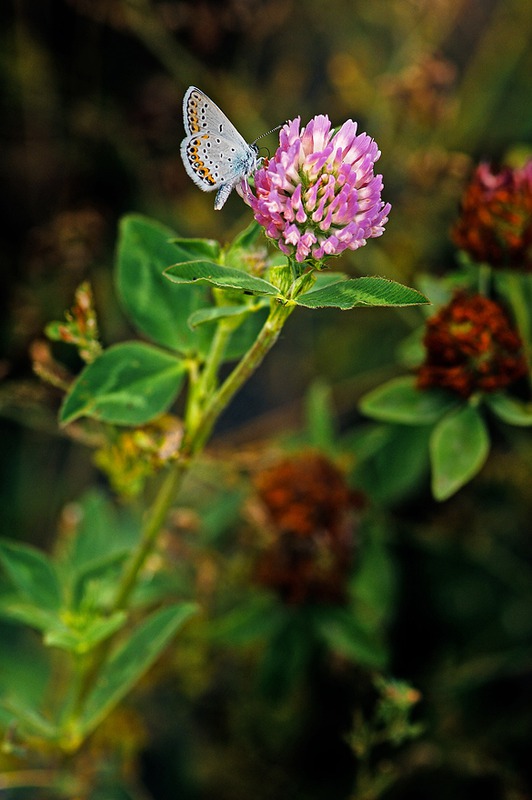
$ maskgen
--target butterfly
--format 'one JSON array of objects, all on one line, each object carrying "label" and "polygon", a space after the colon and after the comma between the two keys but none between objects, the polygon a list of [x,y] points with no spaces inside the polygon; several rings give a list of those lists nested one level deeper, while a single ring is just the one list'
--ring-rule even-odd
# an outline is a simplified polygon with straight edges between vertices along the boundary
[{"label": "butterfly", "polygon": [[204,191],[217,191],[214,203],[215,210],[221,209],[235,186],[254,172],[259,166],[258,148],[254,143],[248,144],[227,117],[213,101],[198,88],[191,86],[186,91],[183,102],[183,116],[186,135],[181,144],[181,155],[186,172],[197,186]]}]

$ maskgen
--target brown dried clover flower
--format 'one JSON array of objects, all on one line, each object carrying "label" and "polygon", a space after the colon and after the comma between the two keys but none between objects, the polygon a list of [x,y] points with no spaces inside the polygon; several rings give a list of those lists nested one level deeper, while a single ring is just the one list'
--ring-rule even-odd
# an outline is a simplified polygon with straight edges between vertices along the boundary
[{"label": "brown dried clover flower", "polygon": [[464,292],[458,292],[453,299],[436,314],[427,320],[424,341],[426,357],[417,374],[417,388],[439,387],[450,390],[465,398],[477,391],[492,392],[505,388],[526,374],[527,366],[522,350],[523,346],[519,334],[513,327],[504,309],[496,302],[480,294],[469,295]]},{"label": "brown dried clover flower", "polygon": [[526,272],[532,271],[532,159],[522,167],[515,169],[506,167],[494,172],[487,163],[480,164],[476,169],[462,199],[460,216],[451,232],[452,239],[457,246],[469,254],[474,261],[488,264],[496,268],[508,268]]},{"label": "brown dried clover flower", "polygon": [[319,453],[307,452],[286,458],[259,473],[255,480],[256,488],[271,524],[271,541],[258,560],[255,577],[259,583],[276,591],[287,604],[299,604],[311,602],[343,604],[347,597],[347,583],[353,558],[356,529],[355,509],[361,507],[363,501],[347,485],[344,475],[333,462]]}]

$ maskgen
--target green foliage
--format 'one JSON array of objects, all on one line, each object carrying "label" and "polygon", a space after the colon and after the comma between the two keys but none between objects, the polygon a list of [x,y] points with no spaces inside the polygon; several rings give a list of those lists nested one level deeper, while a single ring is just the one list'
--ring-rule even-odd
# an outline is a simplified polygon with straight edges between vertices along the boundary
[{"label": "green foliage", "polygon": [[[99,493],[89,492],[75,508],[79,521],[75,532],[53,558],[31,546],[6,541],[0,542],[0,562],[14,590],[0,594],[0,617],[40,630],[44,647],[62,650],[76,658],[73,662],[66,661],[60,669],[74,672],[61,688],[62,693],[55,697],[54,709],[41,710],[45,695],[44,681],[56,681],[41,656],[31,657],[43,672],[41,693],[34,696],[26,690],[24,656],[13,652],[22,672],[4,684],[0,693],[0,717],[8,725],[16,718],[20,735],[37,735],[60,742],[65,749],[75,749],[146,672],[177,631],[196,610],[195,604],[178,602],[155,612],[128,631],[129,614],[126,610],[114,608],[117,578],[122,563],[139,538],[138,521],[126,510],[118,510]],[[86,656],[91,656],[120,631],[123,642],[113,648],[101,671],[99,680],[91,687],[80,713],[73,716],[69,710],[76,706],[75,696],[80,676],[76,674]]]},{"label": "green foliage", "polygon": [[116,562],[124,558],[138,540],[138,520],[130,509],[115,507],[103,493],[95,489],[87,491],[71,508],[77,519],[75,535],[62,545],[61,552],[61,576],[63,582],[67,582],[74,601],[79,602],[78,595],[81,587],[95,574],[102,573]]},{"label": "green foliage", "polygon": [[450,412],[435,426],[430,441],[433,492],[436,499],[443,500],[448,498],[480,471],[488,456],[490,444],[487,428],[478,409],[469,403],[458,410]]},{"label": "green foliage", "polygon": [[240,321],[251,313],[260,309],[264,305],[255,304],[254,306],[246,305],[221,306],[210,308],[200,309],[192,314],[188,320],[189,325],[194,328],[199,325],[231,319]]},{"label": "green foliage", "polygon": [[352,473],[353,483],[365,491],[378,502],[386,504],[393,504],[418,493],[430,468],[428,444],[432,428],[427,425],[422,426],[388,425],[380,424],[365,427],[354,431],[345,438],[343,445],[355,454],[356,460]]},{"label": "green foliage", "polygon": [[235,289],[249,294],[277,296],[279,292],[277,288],[266,280],[247,274],[239,269],[221,266],[211,261],[203,260],[196,260],[183,263],[178,263],[165,269],[164,274],[172,283],[183,285],[197,284],[202,285],[209,285],[223,289]]},{"label": "green foliage", "polygon": [[85,738],[132,688],[149,668],[181,627],[198,609],[194,603],[179,603],[160,609],[152,614],[130,633],[127,639],[111,656],[102,670],[87,699],[82,716],[76,722],[76,735]]},{"label": "green foliage", "polygon": [[399,307],[424,304],[430,302],[420,292],[384,278],[370,276],[343,280],[318,289],[315,288],[299,296],[296,301],[299,305],[309,308],[322,308],[327,307],[348,310],[356,307],[373,306]]},{"label": "green foliage", "polygon": [[82,416],[87,416],[107,422],[123,425],[139,425],[147,422],[168,409],[181,388],[185,373],[185,367],[182,359],[152,346],[142,343],[131,342],[112,346],[82,371],[71,388],[61,409],[60,420],[65,425]]},{"label": "green foliage", "polygon": [[305,408],[306,426],[308,430],[309,443],[324,453],[333,452],[337,449],[337,428],[332,403],[332,393],[330,387],[323,382],[317,381],[310,388],[306,396]]},{"label": "green foliage", "polygon": [[[427,299],[421,293],[387,279],[375,277],[365,277],[350,279],[345,276],[338,280],[339,273],[332,273],[331,277],[296,296],[295,303],[308,308],[329,308],[351,309],[358,306],[404,306],[428,303]],[[203,259],[186,263],[180,263],[166,269],[165,274],[172,282],[189,284],[194,283],[211,285],[223,289],[237,289],[249,294],[269,295],[290,301],[291,297],[282,293],[275,285],[263,279],[248,275],[239,270],[221,266]]]},{"label": "green foliage", "polygon": [[253,219],[247,227],[237,234],[227,249],[227,260],[231,262],[236,257],[241,253],[245,253],[255,247],[263,233],[263,227]]},{"label": "green foliage", "polygon": [[[355,473],[361,485],[381,499],[392,500],[414,488],[425,470],[427,446],[429,450],[432,475],[432,488],[435,499],[446,500],[478,473],[488,457],[490,446],[489,434],[482,414],[482,403],[504,423],[526,428],[532,424],[530,404],[501,392],[492,394],[488,393],[477,399],[477,404],[465,403],[452,393],[432,388],[428,390],[417,390],[414,378],[403,376],[388,381],[363,396],[359,403],[360,410],[369,417],[396,425],[361,431],[353,435],[352,442],[359,455],[359,463]],[[410,426],[403,431],[400,426]]]},{"label": "green foliage", "polygon": [[80,507],[84,520],[66,550],[55,560],[34,547],[5,541],[0,544],[0,561],[16,593],[5,593],[0,600],[0,613],[7,618],[25,624],[42,632],[44,645],[80,654],[88,652],[123,626],[128,616],[122,611],[108,613],[107,606],[120,562],[124,560],[132,540],[129,520],[124,527],[121,520],[99,496],[90,493]]},{"label": "green foliage", "polygon": [[37,608],[53,612],[59,609],[62,599],[62,594],[56,570],[46,555],[35,548],[30,546],[5,540],[0,543],[0,560],[11,581],[22,598]]},{"label": "green foliage", "polygon": [[528,427],[532,425],[532,404],[524,402],[503,393],[493,393],[485,396],[484,401],[494,415],[507,424],[522,427]]},{"label": "green foliage", "polygon": [[[179,393],[188,370],[195,380],[188,401],[188,420],[200,418],[207,391],[217,388],[217,371],[224,361],[238,358],[249,352],[264,322],[263,310],[275,314],[275,300],[289,307],[281,318],[285,320],[294,303],[311,308],[325,307],[352,308],[359,305],[397,306],[424,303],[427,299],[418,292],[385,279],[371,277],[352,279],[336,272],[326,276],[303,269],[298,277],[293,272],[293,265],[275,266],[270,264],[273,283],[250,273],[248,261],[252,264],[259,231],[253,222],[224,250],[212,240],[178,238],[170,229],[143,216],[129,215],[121,221],[116,263],[116,285],[119,296],[134,325],[156,343],[177,352],[172,354],[146,343],[128,342],[114,345],[99,353],[99,343],[90,356],[89,363],[71,385],[61,408],[60,421],[65,425],[85,416],[110,424],[136,426],[145,424],[171,408]],[[283,323],[277,310],[277,323],[263,330],[273,344]],[[87,295],[94,329],[97,333],[89,288],[85,287],[83,298]],[[86,351],[85,339],[70,336],[69,342]],[[254,358],[261,358],[266,351],[261,348]],[[205,287],[211,287],[212,294],[206,294]],[[75,311],[76,320],[85,318]],[[226,260],[239,266],[225,265]]]},{"label": "green foliage", "polygon": [[173,263],[202,256],[217,257],[220,245],[209,240],[177,239],[175,233],[158,222],[139,215],[128,215],[121,220],[116,265],[116,285],[119,296],[133,324],[156,343],[185,355],[189,355],[204,351],[207,341],[201,332],[191,330],[187,323],[189,315],[209,301],[206,296],[185,286],[170,288],[163,275],[164,269]]},{"label": "green foliage", "polygon": [[332,651],[340,654],[360,665],[374,669],[383,669],[386,665],[386,650],[382,643],[379,643],[353,610],[340,608],[325,607],[319,609],[315,609],[313,622],[322,637]]},{"label": "green foliage", "polygon": [[360,410],[366,415],[382,421],[416,426],[433,424],[454,406],[458,405],[458,399],[449,392],[435,390],[423,391],[416,388],[415,378],[409,377],[398,377],[381,385],[364,396],[359,403]]},{"label": "green foliage", "polygon": [[351,595],[355,604],[357,618],[375,640],[382,638],[383,632],[394,618],[397,596],[397,585],[396,568],[388,540],[389,532],[383,521],[370,517],[362,527],[360,549],[350,588]]}]

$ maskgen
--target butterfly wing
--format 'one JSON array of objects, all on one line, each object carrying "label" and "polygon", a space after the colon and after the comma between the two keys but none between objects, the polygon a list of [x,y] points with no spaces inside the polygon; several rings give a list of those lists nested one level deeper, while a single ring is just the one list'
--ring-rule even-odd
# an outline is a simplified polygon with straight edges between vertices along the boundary
[{"label": "butterfly wing", "polygon": [[185,94],[183,102],[183,114],[185,131],[190,136],[207,132],[213,135],[217,134],[237,143],[242,147],[248,146],[244,139],[220,108],[206,95],[195,87],[190,86]]},{"label": "butterfly wing", "polygon": [[181,144],[181,155],[186,172],[198,187],[205,191],[212,191],[227,183],[236,183],[252,171],[247,169],[245,161],[248,157],[255,164],[256,156],[255,151],[245,143],[246,151],[240,151],[235,147],[234,142],[224,137],[212,136],[208,132],[203,134],[186,137]]},{"label": "butterfly wing", "polygon": [[189,87],[184,97],[183,106],[184,127],[187,135],[181,144],[181,155],[187,173],[198,187],[205,191],[219,190],[215,202],[215,209],[221,208],[235,185],[254,170],[257,162],[257,152],[254,146],[248,145],[231,122],[215,103],[196,87]]}]

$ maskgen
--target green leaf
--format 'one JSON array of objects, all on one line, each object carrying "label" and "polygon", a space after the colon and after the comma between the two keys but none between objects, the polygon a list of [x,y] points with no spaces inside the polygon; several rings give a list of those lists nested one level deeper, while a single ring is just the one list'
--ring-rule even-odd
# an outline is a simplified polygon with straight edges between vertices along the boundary
[{"label": "green leaf", "polygon": [[497,393],[495,394],[486,394],[483,399],[492,412],[501,420],[511,425],[524,427],[532,425],[532,404],[511,397],[503,393]]},{"label": "green leaf", "polygon": [[231,252],[237,250],[249,250],[258,240],[263,230],[262,226],[254,220],[245,228],[245,229],[235,236],[228,249],[228,255],[230,256]]},{"label": "green leaf", "polygon": [[236,306],[222,306],[204,309],[200,309],[192,314],[189,318],[188,322],[191,327],[211,322],[217,322],[223,319],[235,318],[234,319],[242,318],[255,311],[255,307],[244,305],[238,305]]},{"label": "green leaf", "polygon": [[66,424],[82,416],[87,416],[110,423],[125,425],[137,425],[145,423],[167,410],[175,400],[184,379],[185,369],[183,361],[175,356],[144,343],[132,342],[112,346],[83,370],[73,384],[65,399],[60,414],[60,423]]},{"label": "green leaf", "polygon": [[335,448],[337,435],[332,400],[332,393],[330,387],[325,382],[317,381],[311,386],[306,398],[305,405],[306,426],[308,430],[308,438],[311,445],[318,448],[324,452],[334,452]]},{"label": "green leaf", "polygon": [[[49,691],[52,668],[50,652],[43,647],[37,637],[27,634],[18,627],[3,625],[1,634],[2,642],[0,649],[0,695],[10,701],[18,700],[31,708],[38,708],[44,705],[45,697],[49,697]],[[0,719],[0,725],[4,723],[9,724],[13,719]]]},{"label": "green leaf", "polygon": [[[85,493],[79,500],[71,504],[71,512],[76,521],[75,530],[61,549],[61,558],[57,566],[65,596],[71,609],[77,609],[82,602],[86,603],[97,591],[100,596],[114,591],[117,569],[138,541],[140,530],[140,520],[128,507],[116,507],[103,492],[93,489]],[[96,607],[102,607],[105,603],[105,597],[101,597]]]},{"label": "green leaf", "polygon": [[75,534],[66,544],[64,559],[67,571],[82,574],[96,572],[100,564],[106,565],[112,557],[120,558],[124,552],[129,552],[139,540],[140,520],[126,507],[115,506],[102,490],[90,489],[77,501],[70,506],[77,521]]},{"label": "green leaf", "polygon": [[233,360],[241,357],[254,343],[266,319],[268,311],[269,300],[265,298],[260,298],[258,302],[260,304],[254,308],[256,313],[249,314],[232,334],[224,356],[225,361]]},{"label": "green leaf", "polygon": [[309,665],[316,653],[316,637],[313,625],[312,610],[304,607],[284,608],[278,606],[273,623],[267,639],[259,672],[260,684],[263,692],[274,702],[279,702],[298,687],[308,673]]},{"label": "green leaf", "polygon": [[394,503],[402,500],[408,496],[418,492],[430,470],[428,442],[432,430],[430,426],[380,425],[373,425],[358,429],[349,438],[349,452],[355,453],[356,461],[352,476],[353,484],[369,494],[374,499],[382,503]]},{"label": "green leaf", "polygon": [[386,653],[382,643],[375,639],[360,622],[355,616],[352,610],[334,607],[315,610],[316,623],[322,637],[332,649],[354,661],[359,664],[373,668],[382,669],[386,664]]},{"label": "green leaf", "polygon": [[268,281],[250,275],[238,269],[223,266],[207,260],[196,260],[183,263],[175,264],[164,271],[165,276],[172,282],[180,284],[205,284],[224,289],[236,289],[251,294],[277,296],[280,291]]},{"label": "green leaf", "polygon": [[396,609],[395,601],[397,588],[395,562],[387,542],[387,533],[386,526],[374,520],[366,520],[362,527],[362,534],[356,570],[350,586],[352,594],[360,611],[360,617],[364,619],[364,629],[369,630],[374,629],[377,636],[382,629],[383,624],[387,623],[393,615]]},{"label": "green leaf", "polygon": [[344,280],[331,284],[319,289],[315,288],[297,297],[295,302],[299,305],[309,308],[332,307],[344,310],[360,306],[409,306],[429,303],[426,297],[416,290],[384,278],[370,276]]},{"label": "green leaf", "polygon": [[29,603],[18,602],[16,598],[8,598],[2,598],[0,605],[0,616],[17,622],[40,631],[44,632],[54,629],[59,623],[59,618],[56,611],[48,610],[37,605]]},{"label": "green leaf", "polygon": [[245,645],[271,636],[275,631],[281,618],[284,620],[284,616],[270,596],[260,594],[251,598],[212,622],[209,628],[209,638],[218,642],[223,642],[235,646]]},{"label": "green leaf", "polygon": [[0,544],[0,560],[10,579],[21,595],[37,607],[46,610],[56,610],[61,606],[62,594],[55,568],[49,558],[42,552],[33,547],[23,544],[2,540]]},{"label": "green leaf", "polygon": [[442,417],[445,413],[458,404],[458,399],[449,393],[435,389],[423,390],[416,388],[416,378],[411,376],[401,376],[384,383],[361,398],[359,405],[361,412],[372,418],[388,422],[416,426],[432,424]]},{"label": "green leaf", "polygon": [[118,294],[124,307],[137,329],[159,344],[188,355],[204,351],[208,343],[204,332],[190,331],[187,321],[191,313],[200,307],[210,303],[208,294],[195,291],[185,285],[170,287],[163,275],[164,269],[174,263],[203,257],[216,258],[219,251],[219,244],[208,240],[195,240],[177,239],[173,231],[157,222],[139,215],[128,215],[121,220],[120,227],[115,277]]},{"label": "green leaf", "polygon": [[220,244],[215,240],[174,237],[169,241],[178,247],[180,251],[188,256],[187,260],[206,258],[211,260],[215,260],[219,257],[221,250]]},{"label": "green leaf", "polygon": [[441,420],[435,428],[430,438],[430,450],[432,469],[432,486],[434,497],[439,500],[447,499],[479,472],[488,457],[490,444],[487,428],[477,408],[467,404],[458,410],[450,413]]},{"label": "green leaf", "polygon": [[235,325],[224,354],[224,361],[237,359],[250,348],[257,337],[266,317],[269,300],[264,297],[259,297],[252,305],[246,304],[227,306],[222,306],[209,309],[201,309],[190,316],[189,323],[192,327],[211,322],[219,322],[225,319],[232,319]]},{"label": "green leaf", "polygon": [[118,611],[107,617],[93,617],[85,616],[85,620],[80,614],[78,620],[72,616],[72,625],[58,624],[48,629],[44,637],[44,645],[51,647],[55,647],[81,655],[87,653],[95,646],[119,630],[126,623],[127,615],[125,611]]},{"label": "green leaf", "polygon": [[151,666],[182,625],[198,609],[195,604],[183,603],[161,609],[153,614],[138,627],[111,657],[101,672],[97,682],[87,699],[83,714],[79,722],[80,732],[84,737],[96,727],[99,723],[122,699],[134,686]]},{"label": "green leaf", "polygon": [[52,740],[56,738],[58,731],[55,725],[43,716],[37,709],[30,707],[25,698],[7,697],[1,704],[11,718],[10,722],[15,722],[19,731],[21,729],[33,736],[37,735],[42,738]]},{"label": "green leaf", "polygon": [[313,275],[315,280],[311,288],[305,293],[308,294],[317,291],[327,286],[348,280],[348,277],[345,273],[333,271],[326,269],[319,271],[314,271]]},{"label": "green leaf", "polygon": [[108,617],[104,617],[82,613],[74,614],[63,610],[60,614],[26,603],[21,603],[6,597],[0,603],[0,616],[15,621],[42,632],[44,644],[50,647],[57,647],[61,649],[83,655],[100,642],[107,638],[121,628],[127,619],[127,615],[122,611],[118,611]]},{"label": "green leaf", "polygon": [[414,330],[398,344],[396,349],[397,359],[402,366],[409,369],[415,369],[423,362],[426,352],[424,340],[426,329],[424,325]]}]

